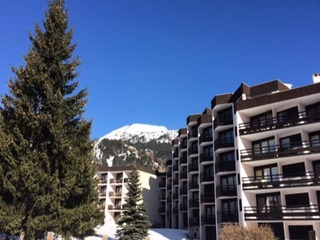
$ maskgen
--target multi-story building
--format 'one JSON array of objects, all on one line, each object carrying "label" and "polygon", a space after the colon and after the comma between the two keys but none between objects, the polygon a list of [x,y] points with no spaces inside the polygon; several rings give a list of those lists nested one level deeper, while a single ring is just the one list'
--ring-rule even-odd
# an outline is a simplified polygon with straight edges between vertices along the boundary
[{"label": "multi-story building", "polygon": [[219,231],[224,224],[231,222],[246,226],[252,224],[268,224],[279,239],[320,239],[320,92],[320,76],[315,74],[313,84],[296,88],[277,80],[250,87],[244,83],[233,93],[217,95],[211,100],[211,109],[206,109],[200,114],[194,114],[187,117],[187,127],[180,129],[178,137],[172,141],[172,159],[167,164],[166,211],[166,226],[172,228],[181,228],[188,229],[189,238],[205,240],[218,239]]},{"label": "multi-story building", "polygon": [[[130,166],[122,167],[108,167],[101,165],[97,165],[97,175],[99,179],[99,185],[98,183],[100,205],[105,214],[105,225],[114,225],[123,211],[123,206],[127,200],[128,186],[128,180],[134,168]],[[153,226],[158,226],[163,224],[165,216],[159,218],[158,210],[165,206],[162,204],[164,199],[159,198],[159,178],[163,197],[166,193],[165,190],[161,184],[165,181],[160,177],[158,178],[156,173],[152,170],[148,168],[138,166],[137,169],[139,173],[143,200],[146,206],[149,219]]]}]

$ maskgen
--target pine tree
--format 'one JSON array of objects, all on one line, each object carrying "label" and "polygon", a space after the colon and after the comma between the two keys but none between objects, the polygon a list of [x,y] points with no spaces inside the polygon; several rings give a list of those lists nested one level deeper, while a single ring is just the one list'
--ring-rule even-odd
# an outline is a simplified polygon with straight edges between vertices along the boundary
[{"label": "pine tree", "polygon": [[145,239],[148,235],[148,231],[151,225],[148,217],[146,213],[146,208],[143,201],[141,186],[140,181],[139,173],[136,169],[132,171],[131,176],[129,180],[128,187],[128,194],[127,192],[128,199],[124,207],[124,211],[120,218],[118,222],[117,234],[120,240],[131,240],[133,239],[137,240],[141,240]]},{"label": "pine tree", "polygon": [[81,237],[93,233],[93,228],[102,223],[103,216],[98,206],[97,183],[94,179],[95,171],[91,161],[91,155],[92,145],[90,140],[91,122],[83,118],[84,108],[87,101],[87,89],[77,90],[79,83],[76,79],[78,75],[76,69],[80,64],[79,59],[71,57],[76,47],[72,42],[73,30],[68,27],[68,13],[64,6],[64,0],[52,0],[49,4],[49,9],[46,13],[42,29],[36,23],[34,36],[30,35],[31,45],[28,54],[24,56],[25,65],[18,68],[13,68],[14,79],[10,79],[8,83],[10,94],[4,95],[2,102],[1,115],[3,119],[0,131],[0,175],[0,232],[11,234],[23,233],[26,240],[41,236],[47,231],[53,231],[66,237]]}]

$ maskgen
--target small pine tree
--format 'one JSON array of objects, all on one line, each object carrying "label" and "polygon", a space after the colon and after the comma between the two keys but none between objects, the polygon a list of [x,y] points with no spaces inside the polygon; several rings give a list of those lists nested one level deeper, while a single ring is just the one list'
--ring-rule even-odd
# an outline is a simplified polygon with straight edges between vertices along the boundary
[{"label": "small pine tree", "polygon": [[91,157],[92,144],[90,140],[91,121],[87,121],[83,116],[88,94],[86,89],[77,89],[79,82],[75,80],[78,75],[76,69],[80,63],[78,59],[72,57],[75,46],[72,42],[73,31],[68,27],[68,13],[64,6],[64,0],[49,0],[49,9],[46,13],[42,28],[36,24],[34,36],[30,35],[31,45],[28,54],[24,56],[25,66],[12,69],[16,77],[8,82],[10,94],[4,96],[2,100],[0,132],[0,231],[9,234],[24,234],[25,239],[41,238],[46,231],[53,231],[68,238],[71,236],[80,237],[93,233],[93,228],[103,222],[103,215],[98,206],[97,182],[94,178],[95,172]]},{"label": "small pine tree", "polygon": [[135,169],[134,169],[129,180],[128,187],[128,194],[127,192],[128,199],[124,207],[124,211],[120,218],[118,222],[117,236],[119,237],[119,240],[144,240],[148,235],[148,231],[151,225],[148,217],[146,213],[146,208],[143,201],[141,186],[140,182],[139,172]]}]

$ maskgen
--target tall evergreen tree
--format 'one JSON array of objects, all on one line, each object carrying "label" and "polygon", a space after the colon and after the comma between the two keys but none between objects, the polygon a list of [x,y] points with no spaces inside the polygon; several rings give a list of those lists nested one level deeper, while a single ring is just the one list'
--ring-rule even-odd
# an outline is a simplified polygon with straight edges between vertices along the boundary
[{"label": "tall evergreen tree", "polygon": [[144,240],[148,235],[148,231],[151,225],[148,217],[146,213],[146,208],[143,201],[141,186],[140,181],[139,172],[135,169],[131,174],[128,185],[128,194],[127,192],[128,199],[124,207],[124,211],[120,218],[118,222],[117,234],[120,240],[133,240],[131,239],[140,240]]},{"label": "tall evergreen tree", "polygon": [[3,126],[0,130],[0,175],[0,232],[11,234],[23,233],[26,239],[32,239],[43,234],[47,231],[53,231],[66,237],[74,236],[81,237],[92,233],[94,227],[102,223],[104,217],[98,206],[97,182],[94,178],[95,170],[92,164],[90,155],[92,147],[90,139],[91,122],[83,118],[84,108],[87,101],[87,89],[77,90],[79,82],[75,80],[78,75],[76,69],[80,64],[78,58],[71,57],[76,47],[72,42],[73,31],[68,27],[68,14],[64,5],[64,0],[51,0],[49,4],[49,9],[46,13],[42,30],[36,23],[34,36],[30,35],[31,45],[28,54],[24,56],[25,65],[18,68],[13,68],[14,79],[10,79],[8,83],[10,94],[3,96],[1,112]]}]

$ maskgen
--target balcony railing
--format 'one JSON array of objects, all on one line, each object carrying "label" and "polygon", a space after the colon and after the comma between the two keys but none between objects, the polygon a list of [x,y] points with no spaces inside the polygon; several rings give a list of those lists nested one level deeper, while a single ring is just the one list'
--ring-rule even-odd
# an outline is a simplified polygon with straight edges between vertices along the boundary
[{"label": "balcony railing", "polygon": [[179,157],[179,153],[178,152],[174,152],[173,154],[173,158],[175,158]]},{"label": "balcony railing", "polygon": [[123,179],[122,178],[120,179],[110,179],[110,184],[122,183]]},{"label": "balcony railing", "polygon": [[159,197],[160,202],[162,200],[166,200],[166,195],[164,194],[160,194]]},{"label": "balcony railing", "polygon": [[109,192],[109,197],[121,197],[122,196],[122,192]]},{"label": "balcony railing", "polygon": [[216,187],[216,191],[217,197],[222,197],[237,196],[237,185],[219,185]]},{"label": "balcony railing", "polygon": [[114,205],[108,205],[108,210],[121,210],[121,205],[112,206]]},{"label": "balcony railing", "polygon": [[214,192],[206,192],[208,193],[201,194],[201,203],[214,203],[215,201],[215,196]]},{"label": "balcony railing", "polygon": [[214,122],[214,126],[215,130],[218,126],[222,126],[231,125],[233,124],[233,120],[230,116],[230,118],[222,118],[216,117],[218,118],[215,118]]},{"label": "balcony railing", "polygon": [[179,179],[174,179],[173,181],[173,185],[178,185],[179,183]]},{"label": "balcony railing", "polygon": [[232,137],[229,137],[225,138],[219,138],[214,141],[215,150],[216,150],[220,148],[227,148],[234,147],[234,138]]},{"label": "balcony railing", "polygon": [[203,172],[205,173],[201,173],[200,178],[201,183],[206,182],[210,182],[214,181],[214,173],[212,172]]},{"label": "balcony railing", "polygon": [[217,160],[216,164],[215,165],[215,169],[216,173],[223,172],[235,171],[235,163],[234,159],[233,161],[225,161]]},{"label": "balcony railing", "polygon": [[189,227],[196,227],[200,225],[200,219],[198,218],[189,218]]},{"label": "balcony railing", "polygon": [[199,138],[199,142],[201,143],[214,141],[213,140],[213,136],[212,135],[202,134],[201,134]]},{"label": "balcony railing", "polygon": [[182,149],[186,149],[187,147],[187,143],[182,142],[180,145],[180,151]]},{"label": "balcony railing", "polygon": [[200,161],[201,163],[206,162],[213,162],[213,156],[202,154],[200,156]]},{"label": "balcony railing", "polygon": [[320,205],[307,205],[309,206],[302,205],[292,206],[286,205],[288,206],[264,206],[260,208],[256,207],[244,207],[244,214],[246,220],[295,220],[299,221],[306,220],[315,220],[320,221],[320,214],[319,209]]},{"label": "balcony railing", "polygon": [[159,182],[159,187],[161,188],[165,188],[166,186],[166,182]]},{"label": "balcony railing", "polygon": [[275,145],[264,147],[259,148],[249,149],[240,150],[241,160],[242,161],[250,161],[268,159],[279,158],[284,157],[288,157],[316,153],[320,153],[320,142],[318,141],[303,141],[299,142],[295,142],[293,146],[291,147],[284,147],[281,145]]},{"label": "balcony railing", "polygon": [[173,165],[173,171],[179,171],[179,166],[180,165],[177,164]]},{"label": "balcony railing", "polygon": [[285,128],[299,125],[303,125],[312,123],[320,121],[320,116],[318,115],[312,115],[308,116],[306,112],[299,112],[298,116],[293,116],[286,119],[287,120],[282,120],[277,117],[270,118],[256,122],[248,122],[241,124],[239,124],[239,131],[240,135],[249,134],[255,133],[258,132],[268,131],[281,128]]},{"label": "balcony railing", "polygon": [[202,216],[201,217],[201,224],[204,225],[215,225],[216,220],[215,215],[204,215]]},{"label": "balcony railing", "polygon": [[302,172],[304,173],[284,174],[286,175],[280,174],[267,175],[262,178],[263,177],[244,177],[242,178],[242,182],[243,190],[261,189],[276,188],[299,187],[316,185],[320,185],[320,180],[319,176],[314,174],[314,172]]},{"label": "balcony railing", "polygon": [[218,211],[218,221],[219,223],[230,222],[239,222],[238,211],[233,211],[229,210],[231,211]]}]

